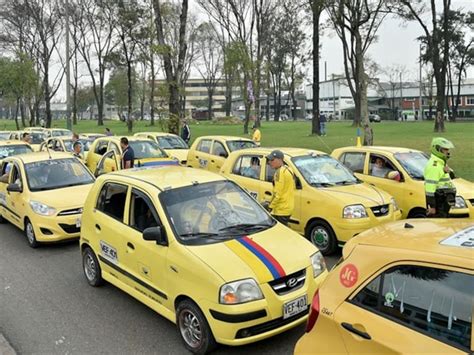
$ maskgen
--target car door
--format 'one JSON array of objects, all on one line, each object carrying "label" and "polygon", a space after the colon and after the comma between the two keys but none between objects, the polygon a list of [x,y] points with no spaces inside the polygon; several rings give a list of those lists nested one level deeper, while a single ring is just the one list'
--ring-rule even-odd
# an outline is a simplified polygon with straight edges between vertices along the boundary
[{"label": "car door", "polygon": [[86,163],[87,167],[89,168],[91,172],[95,172],[97,168],[97,165],[102,156],[107,152],[108,142],[109,144],[108,140],[101,139],[97,139],[93,144],[87,156]]},{"label": "car door", "polygon": [[7,187],[9,183],[10,177],[11,167],[11,163],[7,160],[3,160],[1,165],[0,178],[0,215],[4,218],[10,221],[12,217],[7,205]]},{"label": "car door", "polygon": [[124,270],[124,263],[126,256],[126,236],[129,232],[129,228],[125,223],[125,213],[127,197],[129,188],[126,184],[111,181],[105,183],[100,190],[94,211],[95,231],[98,240],[99,260],[106,265],[107,271],[124,283],[130,285],[130,281]]},{"label": "car door", "polygon": [[165,275],[169,272],[166,268],[166,262],[168,246],[157,245],[156,241],[147,241],[143,239],[143,231],[148,228],[153,227],[157,227],[162,225],[156,209],[153,204],[152,199],[147,193],[136,187],[132,187],[129,199],[127,218],[128,232],[123,246],[126,251],[124,259],[124,269],[131,275],[130,280],[134,288],[138,288],[140,292],[156,302],[163,304],[170,302],[167,295],[167,288]]},{"label": "car door", "polygon": [[121,164],[121,159],[119,155],[113,150],[110,150],[102,156],[98,163],[97,162],[97,167],[94,173],[95,176],[97,177],[103,174],[112,172],[120,170]]},{"label": "car door", "polygon": [[262,183],[262,176],[264,172],[262,168],[262,164],[265,160],[262,155],[255,155],[245,154],[238,157],[231,168],[230,174],[231,179],[238,183],[242,187],[247,190],[248,193],[258,201],[260,202],[264,199],[260,191],[260,187]]},{"label": "car door", "polygon": [[208,166],[208,170],[214,172],[219,172],[227,157],[228,157],[228,153],[223,143],[217,140],[213,140],[212,148],[210,156],[210,160]]},{"label": "car door", "polygon": [[23,223],[26,211],[25,210],[26,206],[25,195],[24,197],[25,181],[24,175],[22,172],[19,164],[16,161],[11,163],[12,164],[9,177],[9,184],[15,184],[19,186],[21,190],[20,192],[6,191],[6,209],[8,210],[10,217],[9,219],[11,223],[22,229],[23,229]]},{"label": "car door", "polygon": [[402,264],[393,266],[382,272],[337,308],[334,315],[334,319],[349,353],[395,354],[406,353],[436,353],[453,354],[470,352],[471,348],[472,316],[473,312],[472,297],[474,293],[474,275],[472,271],[417,264]]},{"label": "car door", "polygon": [[[191,155],[192,160],[194,160],[191,165],[196,168],[205,169],[206,169],[207,171],[210,160],[211,155],[210,155],[212,143],[212,139],[202,139],[198,144],[195,151]],[[188,162],[189,164],[189,159]]]}]

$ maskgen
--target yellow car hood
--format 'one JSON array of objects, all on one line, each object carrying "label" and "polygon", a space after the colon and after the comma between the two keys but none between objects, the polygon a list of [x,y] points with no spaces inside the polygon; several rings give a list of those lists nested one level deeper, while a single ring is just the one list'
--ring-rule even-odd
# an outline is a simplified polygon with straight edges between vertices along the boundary
[{"label": "yellow car hood", "polygon": [[166,149],[165,151],[171,156],[176,158],[180,161],[178,162],[186,161],[189,149]]},{"label": "yellow car hood", "polygon": [[155,166],[170,165],[179,165],[179,163],[175,160],[168,158],[147,158],[145,159],[135,159],[135,167]]},{"label": "yellow car hood", "polygon": [[473,199],[474,197],[474,183],[471,182],[461,178],[457,178],[453,180],[453,182],[457,191],[457,195],[461,196],[465,199]]},{"label": "yellow car hood", "polygon": [[337,199],[345,206],[355,204],[362,204],[367,207],[373,207],[390,203],[391,201],[391,195],[386,192],[367,183],[358,184],[343,186],[337,186],[324,188],[320,188],[317,190],[327,193],[329,199]]},{"label": "yellow car hood", "polygon": [[93,185],[93,183],[89,184],[50,190],[44,191],[32,192],[30,200],[40,202],[54,208],[58,211],[76,208],[83,207],[87,196],[89,192]]},{"label": "yellow car hood", "polygon": [[210,267],[227,282],[248,278],[254,278],[260,285],[304,269],[310,265],[310,258],[317,250],[311,243],[296,233],[278,224],[268,230],[254,234],[219,243],[197,246],[189,246],[188,249]]}]

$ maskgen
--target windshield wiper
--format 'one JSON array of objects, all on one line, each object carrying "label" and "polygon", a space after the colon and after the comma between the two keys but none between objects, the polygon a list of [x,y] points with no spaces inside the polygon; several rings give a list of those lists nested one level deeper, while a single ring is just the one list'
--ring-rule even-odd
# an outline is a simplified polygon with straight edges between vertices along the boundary
[{"label": "windshield wiper", "polygon": [[243,224],[238,224],[225,227],[219,229],[219,231],[241,230],[248,231],[248,230],[263,229],[268,227],[272,227],[272,225],[270,224],[264,224],[260,223],[255,224],[247,223],[241,223]]},{"label": "windshield wiper", "polygon": [[311,183],[311,186],[322,187],[331,187],[335,186],[335,184],[326,182],[320,182],[316,183]]},{"label": "windshield wiper", "polygon": [[342,181],[335,183],[338,185],[352,185],[358,183],[354,181],[350,181],[346,180],[347,181]]}]

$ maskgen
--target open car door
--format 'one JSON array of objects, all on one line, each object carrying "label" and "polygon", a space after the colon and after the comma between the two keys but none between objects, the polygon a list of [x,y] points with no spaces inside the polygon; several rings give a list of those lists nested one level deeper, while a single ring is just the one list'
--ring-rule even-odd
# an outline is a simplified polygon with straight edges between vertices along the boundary
[{"label": "open car door", "polygon": [[103,155],[99,161],[96,168],[94,175],[97,177],[103,174],[111,172],[120,170],[121,169],[121,165],[120,158],[114,150],[110,150]]}]

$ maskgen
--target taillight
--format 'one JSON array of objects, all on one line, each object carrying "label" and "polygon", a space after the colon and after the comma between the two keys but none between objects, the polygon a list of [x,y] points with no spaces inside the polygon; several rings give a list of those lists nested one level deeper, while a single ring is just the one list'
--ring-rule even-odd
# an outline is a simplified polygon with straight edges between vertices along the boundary
[{"label": "taillight", "polygon": [[306,330],[307,333],[311,331],[315,324],[318,318],[320,310],[320,306],[319,291],[317,291],[314,296],[312,301],[310,314],[309,315]]}]

